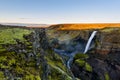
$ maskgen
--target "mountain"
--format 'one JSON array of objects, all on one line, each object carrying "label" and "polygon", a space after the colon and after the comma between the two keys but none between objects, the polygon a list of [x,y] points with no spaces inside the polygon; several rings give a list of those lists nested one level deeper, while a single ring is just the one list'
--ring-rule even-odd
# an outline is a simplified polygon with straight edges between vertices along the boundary
[{"label": "mountain", "polygon": [[5,25],[16,26],[20,26],[23,27],[21,26],[32,27],[47,27],[49,25],[45,24],[33,24],[21,23],[0,23],[0,24]]}]

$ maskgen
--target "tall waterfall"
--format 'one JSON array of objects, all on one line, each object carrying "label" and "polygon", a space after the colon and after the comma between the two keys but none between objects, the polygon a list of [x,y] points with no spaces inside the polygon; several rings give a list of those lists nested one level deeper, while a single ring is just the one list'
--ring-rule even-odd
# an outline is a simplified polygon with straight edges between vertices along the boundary
[{"label": "tall waterfall", "polygon": [[[93,31],[88,41],[86,47],[85,47],[85,50],[82,50],[80,51],[80,50],[78,50],[77,46],[79,46],[80,44],[77,44],[76,46],[74,46],[75,47],[75,50],[73,50],[74,51],[68,54],[66,50],[59,50],[59,49],[56,49],[55,48],[53,49],[54,50],[54,52],[58,53],[60,55],[63,57],[63,56],[66,56],[70,58],[67,60],[67,64],[65,64],[68,67],[68,69],[71,74],[74,80],[74,75],[72,73],[70,69],[70,66],[74,58],[75,54],[77,54],[78,52],[83,52],[84,51],[84,55],[87,52],[94,37],[96,35],[97,31]],[[82,44],[81,44],[82,45]],[[82,46],[81,46],[82,47]],[[79,48],[80,48],[80,47]]]},{"label": "tall waterfall", "polygon": [[93,39],[97,32],[98,31],[93,31],[88,41],[84,51],[84,54],[87,52]]}]

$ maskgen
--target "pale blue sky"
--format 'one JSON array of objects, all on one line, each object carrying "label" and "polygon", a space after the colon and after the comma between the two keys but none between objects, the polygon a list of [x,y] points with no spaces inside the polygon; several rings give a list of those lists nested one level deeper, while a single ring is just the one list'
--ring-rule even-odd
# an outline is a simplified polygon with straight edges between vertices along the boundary
[{"label": "pale blue sky", "polygon": [[48,24],[65,23],[102,23],[111,22],[115,22],[119,23],[120,21],[120,0],[0,0],[0,22],[20,23],[44,23]]}]

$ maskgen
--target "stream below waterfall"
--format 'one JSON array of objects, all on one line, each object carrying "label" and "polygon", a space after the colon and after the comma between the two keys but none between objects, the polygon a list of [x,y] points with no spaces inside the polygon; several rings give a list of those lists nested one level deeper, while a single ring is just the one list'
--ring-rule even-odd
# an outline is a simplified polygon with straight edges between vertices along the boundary
[{"label": "stream below waterfall", "polygon": [[[84,43],[82,42],[82,43],[79,43],[76,45],[75,46],[71,46],[71,45],[65,47],[67,47],[67,50],[63,50],[63,49],[61,50],[61,49],[56,49],[55,47],[54,52],[58,53],[60,56],[66,56],[70,58],[68,59],[67,64],[66,64],[68,68],[70,69],[70,65],[71,64],[76,53],[77,54],[77,53],[84,53],[84,54],[87,53],[87,51],[94,47],[94,46],[91,46],[94,45],[94,42],[93,39],[95,36],[96,35],[97,31],[94,31],[92,33],[88,40],[87,43],[84,42]],[[70,52],[68,51],[69,49],[74,49]],[[68,49],[68,47],[70,48]],[[85,44],[86,44],[86,45]]]}]

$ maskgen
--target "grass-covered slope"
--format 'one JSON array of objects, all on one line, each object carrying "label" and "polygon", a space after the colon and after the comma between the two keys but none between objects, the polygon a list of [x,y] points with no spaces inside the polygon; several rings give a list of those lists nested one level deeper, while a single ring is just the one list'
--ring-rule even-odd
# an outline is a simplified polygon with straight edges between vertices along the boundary
[{"label": "grass-covered slope", "polygon": [[[66,67],[63,63],[62,59],[58,54],[54,53],[51,49],[43,50],[43,52],[39,52],[42,48],[38,48],[40,49],[38,51],[33,45],[36,38],[34,40],[34,29],[21,28],[5,27],[0,27],[0,80],[15,80],[13,79],[20,80],[44,80],[45,77],[49,80],[72,80],[72,78],[70,76],[69,72],[68,72]],[[42,38],[44,39],[45,36],[43,34]],[[46,40],[44,40],[42,45],[47,45],[43,43]],[[44,56],[43,56],[46,52],[47,54]],[[47,76],[44,77],[44,74],[47,75]],[[34,50],[35,51],[36,54],[34,54]],[[37,29],[38,31],[40,30],[38,29]],[[47,67],[45,66],[46,65],[47,65]],[[43,70],[46,69],[48,70]],[[45,53],[43,54],[41,53]],[[35,50],[36,49],[36,52]],[[45,73],[46,71],[46,74]],[[45,65],[44,64],[45,63]]]},{"label": "grass-covered slope", "polygon": [[23,35],[28,34],[30,34],[31,30],[29,30],[26,28],[18,28],[4,27],[0,27],[0,44],[12,43],[13,45],[15,42],[14,38],[15,39],[18,39],[23,41]]},{"label": "grass-covered slope", "polygon": [[[24,42],[26,40],[23,37],[23,35],[30,34],[32,30],[31,30],[24,28],[19,28],[2,26],[1,28],[0,26],[0,74],[1,72],[0,76],[0,80],[15,79],[20,79],[20,75],[25,74],[27,75],[24,75],[24,80],[26,80],[30,78],[32,79],[39,78],[39,77],[32,75],[34,74],[38,74],[34,72],[35,69],[31,67],[27,67],[24,65],[28,65],[30,64],[26,64],[26,62],[24,58],[25,56],[25,54],[22,54],[20,55],[13,51],[8,51],[7,48],[8,50],[8,46],[6,46],[6,48],[2,45],[6,45],[9,44],[13,45],[17,44],[16,39],[20,39],[19,40]],[[33,63],[32,61],[31,64]],[[31,70],[32,68],[32,72]]]}]

